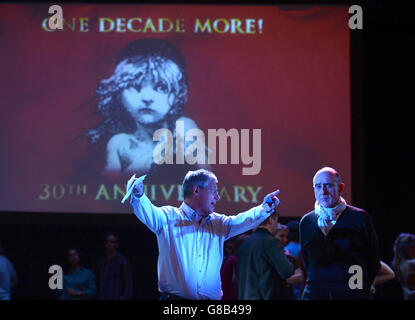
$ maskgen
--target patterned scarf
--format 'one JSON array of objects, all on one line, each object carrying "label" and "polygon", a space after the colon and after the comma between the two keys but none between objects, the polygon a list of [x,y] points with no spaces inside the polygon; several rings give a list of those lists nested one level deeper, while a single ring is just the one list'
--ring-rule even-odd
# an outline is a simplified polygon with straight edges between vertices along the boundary
[{"label": "patterned scarf", "polygon": [[321,207],[317,201],[315,203],[315,212],[318,217],[317,223],[320,228],[323,232],[326,235],[335,224],[340,215],[346,208],[346,202],[341,196],[336,206],[332,208]]}]

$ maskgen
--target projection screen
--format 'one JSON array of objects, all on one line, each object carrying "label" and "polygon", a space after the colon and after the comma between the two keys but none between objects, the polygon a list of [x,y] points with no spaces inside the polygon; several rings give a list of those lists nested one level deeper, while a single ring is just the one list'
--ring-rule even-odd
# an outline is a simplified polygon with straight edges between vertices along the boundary
[{"label": "projection screen", "polygon": [[121,203],[128,178],[145,174],[146,193],[154,204],[179,206],[183,199],[181,184],[187,171],[205,167],[218,175],[220,196],[215,211],[227,214],[241,212],[261,202],[267,193],[280,188],[281,216],[302,216],[314,208],[313,174],[323,166],[332,166],[340,172],[346,185],[343,197],[351,203],[350,43],[347,6],[212,5],[61,4],[63,24],[59,30],[58,19],[50,21],[49,4],[0,4],[1,127],[0,184],[0,210],[9,212],[116,213],[131,213],[130,205]]}]

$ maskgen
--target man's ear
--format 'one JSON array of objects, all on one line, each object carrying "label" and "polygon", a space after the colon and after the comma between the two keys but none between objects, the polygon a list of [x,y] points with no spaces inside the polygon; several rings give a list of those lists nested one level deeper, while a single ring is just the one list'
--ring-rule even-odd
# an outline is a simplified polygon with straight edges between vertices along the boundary
[{"label": "man's ear", "polygon": [[200,191],[200,187],[198,185],[194,185],[196,186],[193,186],[193,193],[194,195],[198,195]]},{"label": "man's ear", "polygon": [[342,192],[344,190],[345,184],[344,183],[340,183],[339,186],[339,192]]}]

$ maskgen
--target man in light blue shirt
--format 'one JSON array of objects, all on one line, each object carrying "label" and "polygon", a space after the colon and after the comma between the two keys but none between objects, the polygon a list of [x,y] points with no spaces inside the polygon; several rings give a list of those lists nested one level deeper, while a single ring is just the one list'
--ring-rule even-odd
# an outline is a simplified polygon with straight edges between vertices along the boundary
[{"label": "man in light blue shirt", "polygon": [[262,204],[247,211],[234,216],[223,215],[213,212],[216,203],[219,199],[217,186],[218,180],[212,172],[202,169],[195,171],[189,171],[186,175],[183,182],[183,191],[184,201],[179,208],[170,206],[155,207],[144,193],[143,181],[134,186],[130,202],[136,215],[157,237],[159,251],[158,264],[158,287],[161,294],[161,299],[209,299],[220,300],[222,295],[220,276],[220,269],[223,258],[223,243],[228,239],[256,227],[270,215],[279,203],[277,196],[279,190],[267,195]]}]

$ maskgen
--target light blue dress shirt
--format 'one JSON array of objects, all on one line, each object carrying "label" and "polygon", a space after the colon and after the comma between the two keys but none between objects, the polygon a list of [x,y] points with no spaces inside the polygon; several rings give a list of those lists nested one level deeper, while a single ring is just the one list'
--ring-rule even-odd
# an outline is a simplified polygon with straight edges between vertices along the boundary
[{"label": "light blue dress shirt", "polygon": [[266,211],[261,205],[234,216],[228,216],[216,213],[212,213],[199,223],[199,217],[193,209],[184,202],[179,208],[171,206],[155,207],[145,194],[139,198],[132,194],[130,202],[136,215],[157,237],[159,251],[158,264],[158,283],[159,291],[178,295],[188,299],[209,299],[220,300],[222,296],[220,273],[223,257],[223,244],[228,239],[256,227],[272,213]]}]

